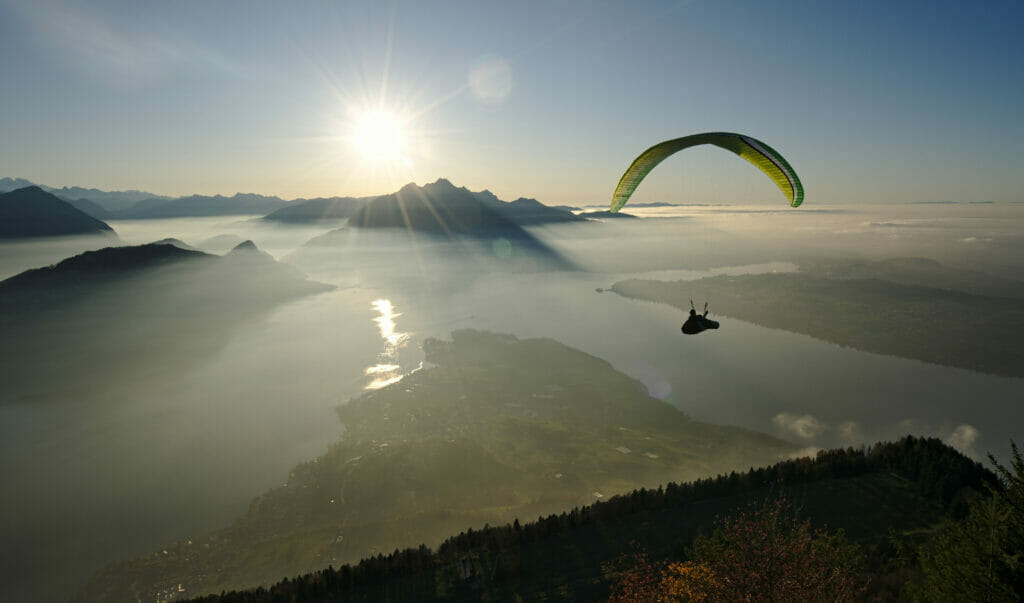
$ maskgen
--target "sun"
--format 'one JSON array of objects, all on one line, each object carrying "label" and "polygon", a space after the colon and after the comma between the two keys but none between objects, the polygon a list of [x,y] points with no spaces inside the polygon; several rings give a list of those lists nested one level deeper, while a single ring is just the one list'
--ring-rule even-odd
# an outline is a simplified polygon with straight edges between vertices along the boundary
[{"label": "sun", "polygon": [[362,156],[365,160],[375,163],[386,163],[401,162],[405,160],[407,139],[403,119],[396,113],[385,110],[378,109],[361,113],[353,120],[350,140],[353,150]]},{"label": "sun", "polygon": [[423,110],[395,99],[375,101],[368,96],[364,99],[352,99],[340,98],[328,120],[329,134],[322,139],[330,144],[332,162],[342,168],[349,186],[366,186],[365,192],[373,192],[413,181],[420,160],[430,157],[432,132],[423,130]]}]

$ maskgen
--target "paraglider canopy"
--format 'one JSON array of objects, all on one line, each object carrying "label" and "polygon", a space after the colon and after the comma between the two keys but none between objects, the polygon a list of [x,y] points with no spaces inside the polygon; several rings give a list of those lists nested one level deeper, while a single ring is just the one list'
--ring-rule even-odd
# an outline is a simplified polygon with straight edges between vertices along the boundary
[{"label": "paraglider canopy", "polygon": [[773,180],[787,198],[793,208],[802,204],[804,194],[802,184],[790,164],[777,152],[766,144],[746,135],[723,132],[709,132],[665,141],[651,147],[637,157],[622,176],[615,190],[610,207],[610,212],[617,212],[624,206],[644,177],[666,158],[679,151],[694,146],[709,144],[731,151],[756,166]]}]

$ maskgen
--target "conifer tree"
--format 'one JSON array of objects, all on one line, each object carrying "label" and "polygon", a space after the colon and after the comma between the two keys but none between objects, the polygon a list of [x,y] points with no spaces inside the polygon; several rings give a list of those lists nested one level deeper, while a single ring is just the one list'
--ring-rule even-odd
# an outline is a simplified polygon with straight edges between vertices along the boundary
[{"label": "conifer tree", "polygon": [[990,488],[989,495],[978,495],[971,502],[967,517],[962,521],[948,526],[937,534],[918,554],[923,576],[920,583],[908,585],[909,593],[914,599],[932,601],[1018,601],[1024,598],[1024,462],[1016,444],[1012,444],[1012,459],[1010,467],[1004,467],[989,455],[1002,483],[1000,488]]}]

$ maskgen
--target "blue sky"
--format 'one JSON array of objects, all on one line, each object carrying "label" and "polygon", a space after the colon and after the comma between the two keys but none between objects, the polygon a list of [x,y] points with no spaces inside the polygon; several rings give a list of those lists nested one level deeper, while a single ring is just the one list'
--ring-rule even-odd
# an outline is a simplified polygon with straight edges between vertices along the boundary
[{"label": "blue sky", "polygon": [[[804,181],[808,204],[953,200],[1024,201],[1023,144],[1024,71],[1017,42],[1024,5],[1018,2],[538,2],[64,2],[0,0],[0,133],[0,174],[48,184],[146,190],[164,194],[258,192],[286,197],[375,194],[444,177],[475,190],[488,188],[507,200],[526,195],[553,204],[605,203],[631,158],[657,141],[717,129],[749,134],[772,145],[790,160]],[[696,149],[670,158],[637,190],[636,201],[783,203],[777,189],[747,164],[718,149]],[[354,125],[371,109],[398,116],[404,138],[400,160],[367,159],[352,143]]]}]

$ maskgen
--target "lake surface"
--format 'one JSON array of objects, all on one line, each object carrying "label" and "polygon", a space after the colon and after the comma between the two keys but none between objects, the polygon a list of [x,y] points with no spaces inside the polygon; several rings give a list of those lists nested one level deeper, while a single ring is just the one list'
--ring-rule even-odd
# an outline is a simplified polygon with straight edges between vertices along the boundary
[{"label": "lake surface", "polygon": [[[488,249],[460,249],[454,259],[444,244],[419,238],[414,245],[376,234],[338,239],[346,243],[307,249],[301,245],[328,227],[280,228],[241,218],[112,222],[124,245],[175,237],[220,253],[244,238],[339,289],[286,304],[244,325],[202,363],[172,378],[114,381],[85,398],[12,401],[0,405],[0,474],[6,482],[0,500],[3,578],[22,599],[64,600],[99,566],[228,524],[259,493],[285,481],[289,467],[319,455],[344,432],[333,411],[336,405],[420,366],[424,337],[447,337],[457,328],[485,329],[525,337],[550,337],[604,359],[644,383],[649,392],[699,420],[764,430],[811,448],[868,443],[909,433],[940,436],[979,459],[989,450],[1006,459],[1010,439],[1024,440],[1024,382],[863,352],[726,318],[718,331],[691,338],[680,335],[683,312],[665,305],[631,300],[599,291],[624,278],[690,279],[710,274],[793,270],[797,251],[818,250],[869,257],[917,255],[976,266],[1016,279],[1021,256],[1006,256],[1021,247],[1021,209],[985,208],[911,208],[849,209],[763,216],[751,210],[656,210],[661,219],[533,229],[536,235],[583,269],[571,272],[508,272],[500,270],[509,250],[496,246],[484,263],[474,258]],[[59,249],[21,244],[1,265],[6,276],[97,245],[64,241]]]}]

